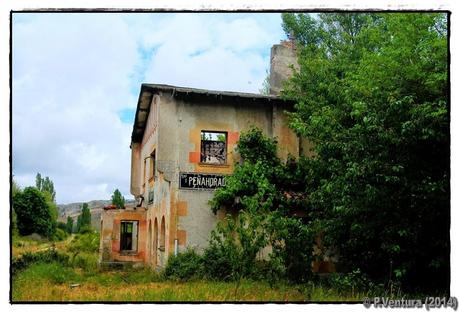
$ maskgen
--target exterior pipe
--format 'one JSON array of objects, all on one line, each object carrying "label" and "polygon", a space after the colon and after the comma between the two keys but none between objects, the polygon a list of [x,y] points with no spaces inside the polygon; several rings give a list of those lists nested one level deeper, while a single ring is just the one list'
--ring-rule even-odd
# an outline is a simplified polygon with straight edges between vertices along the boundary
[{"label": "exterior pipe", "polygon": [[175,239],[174,242],[174,255],[177,256],[178,252],[178,239]]}]

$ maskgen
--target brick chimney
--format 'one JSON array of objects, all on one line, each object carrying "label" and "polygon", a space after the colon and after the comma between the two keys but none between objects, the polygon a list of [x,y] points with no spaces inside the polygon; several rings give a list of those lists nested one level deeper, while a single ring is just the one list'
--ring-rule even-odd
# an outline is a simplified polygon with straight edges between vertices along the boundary
[{"label": "brick chimney", "polygon": [[284,40],[280,42],[280,44],[273,45],[271,49],[270,68],[270,77],[269,81],[270,85],[270,95],[278,95],[282,89],[284,81],[289,78],[292,74],[291,65],[296,69],[300,68],[299,67],[297,59],[297,55],[294,38],[292,33],[288,36],[288,40]]}]

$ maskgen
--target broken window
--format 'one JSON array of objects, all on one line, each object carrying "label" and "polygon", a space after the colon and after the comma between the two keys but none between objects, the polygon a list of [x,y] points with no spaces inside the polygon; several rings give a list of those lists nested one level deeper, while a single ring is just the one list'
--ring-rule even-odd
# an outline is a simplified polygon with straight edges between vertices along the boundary
[{"label": "broken window", "polygon": [[120,250],[123,251],[128,252],[133,251],[137,251],[137,247],[138,227],[138,221],[121,221],[121,225],[120,246]]},{"label": "broken window", "polygon": [[149,177],[150,181],[152,179],[154,179],[155,172],[156,150],[155,150],[151,153],[150,158],[150,162]]},{"label": "broken window", "polygon": [[227,132],[201,131],[201,152],[200,161],[201,163],[216,164],[226,164],[227,158]]}]

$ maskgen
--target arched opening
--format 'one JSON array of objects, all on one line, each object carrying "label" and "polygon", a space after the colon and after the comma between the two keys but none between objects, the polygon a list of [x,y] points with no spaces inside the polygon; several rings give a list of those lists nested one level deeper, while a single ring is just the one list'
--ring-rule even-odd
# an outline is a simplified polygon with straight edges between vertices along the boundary
[{"label": "arched opening", "polygon": [[152,262],[152,240],[153,242],[152,233],[152,229],[151,220],[149,220],[148,232],[147,243],[147,254],[148,262]]},{"label": "arched opening", "polygon": [[160,246],[158,250],[160,250],[160,265],[163,266],[165,265],[165,252],[166,248],[165,244],[166,230],[165,219],[164,215],[161,219],[160,241]]},{"label": "arched opening", "polygon": [[160,249],[163,253],[165,250],[165,219],[163,215],[161,222],[161,226],[160,241]]},{"label": "arched opening", "polygon": [[154,229],[153,236],[154,236],[153,240],[153,244],[152,248],[153,252],[153,261],[152,265],[155,267],[157,266],[158,262],[158,247],[158,230],[158,222],[156,218],[155,217],[154,224]]}]

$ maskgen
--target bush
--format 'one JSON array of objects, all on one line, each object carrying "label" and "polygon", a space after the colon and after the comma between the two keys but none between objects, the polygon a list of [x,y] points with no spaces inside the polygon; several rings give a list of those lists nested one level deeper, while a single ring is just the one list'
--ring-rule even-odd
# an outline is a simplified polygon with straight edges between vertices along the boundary
[{"label": "bush", "polygon": [[63,230],[61,228],[57,228],[55,233],[53,234],[52,239],[55,241],[60,241],[65,240],[68,236],[68,234]]},{"label": "bush", "polygon": [[352,272],[348,273],[333,273],[329,276],[328,281],[331,287],[336,290],[341,294],[346,294],[350,292],[353,294],[359,291],[369,291],[373,285],[361,271],[358,269]]},{"label": "bush", "polygon": [[252,277],[256,271],[256,260],[258,252],[266,246],[268,237],[265,228],[265,216],[254,212],[250,210],[242,210],[235,219],[228,215],[224,220],[219,222],[211,234],[210,244],[204,253],[204,264],[206,275],[210,278],[221,280],[238,280],[244,277]]},{"label": "bush", "polygon": [[98,255],[85,253],[78,253],[74,255],[72,259],[71,264],[73,267],[78,267],[86,271],[91,273],[97,270],[98,266]]},{"label": "bush", "polygon": [[95,232],[87,232],[89,233],[81,234],[77,234],[74,239],[73,239],[69,245],[69,251],[75,253],[73,254],[77,254],[81,252],[86,252],[90,253],[94,252],[98,252],[99,248],[99,233]]},{"label": "bush", "polygon": [[293,283],[303,283],[309,281],[312,277],[311,263],[313,260],[313,248],[315,232],[309,224],[304,224],[300,219],[293,217],[288,217],[275,213],[270,216],[270,220],[268,226],[271,232],[271,244],[273,251],[270,255],[269,269],[270,277],[275,280],[279,279],[283,276]]},{"label": "bush", "polygon": [[209,279],[221,280],[223,281],[230,280],[233,275],[233,268],[234,264],[232,264],[231,259],[233,259],[228,256],[235,253],[233,248],[229,247],[224,247],[220,245],[216,244],[212,244],[206,248],[203,255],[203,260],[204,276]]},{"label": "bush", "polygon": [[34,263],[40,263],[38,262],[46,263],[57,262],[65,266],[69,264],[69,257],[67,254],[61,253],[54,249],[44,250],[46,251],[34,252],[36,253],[27,252],[20,257],[17,258],[13,257],[12,259],[11,266],[13,275],[29,266]]},{"label": "bush", "polygon": [[203,258],[192,249],[188,248],[185,252],[177,254],[176,256],[170,256],[167,264],[164,270],[164,277],[168,279],[180,281],[186,281],[203,277]]}]

